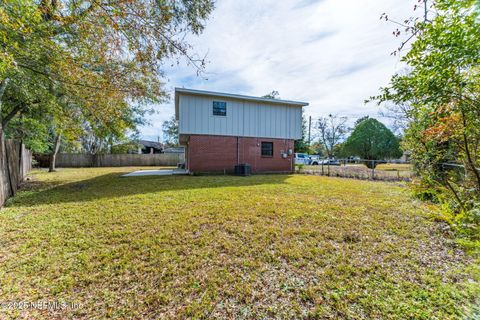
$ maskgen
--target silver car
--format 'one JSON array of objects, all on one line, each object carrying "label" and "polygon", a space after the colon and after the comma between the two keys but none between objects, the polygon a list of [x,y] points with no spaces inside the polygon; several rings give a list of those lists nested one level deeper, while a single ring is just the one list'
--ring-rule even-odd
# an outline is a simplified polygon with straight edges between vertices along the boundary
[{"label": "silver car", "polygon": [[321,161],[321,164],[326,165],[331,165],[340,166],[341,164],[339,160],[333,159],[326,159]]}]

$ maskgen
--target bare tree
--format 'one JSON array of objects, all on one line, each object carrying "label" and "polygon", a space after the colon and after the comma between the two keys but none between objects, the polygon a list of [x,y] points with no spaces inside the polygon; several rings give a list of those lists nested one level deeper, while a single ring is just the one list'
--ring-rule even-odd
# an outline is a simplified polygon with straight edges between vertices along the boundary
[{"label": "bare tree", "polygon": [[347,123],[347,117],[342,117],[335,115],[329,114],[328,117],[322,117],[318,120],[317,125],[321,141],[323,144],[327,153],[328,157],[333,157],[333,150],[334,146],[340,142],[344,137],[347,131],[346,121]]},{"label": "bare tree", "polygon": [[278,91],[274,90],[269,93],[263,96],[262,97],[262,98],[275,99],[280,99],[280,95]]},{"label": "bare tree", "polygon": [[411,106],[406,103],[398,103],[396,104],[386,104],[383,108],[379,113],[380,116],[390,119],[393,131],[398,134],[403,135],[409,124],[412,120],[409,114],[411,111]]},{"label": "bare tree", "polygon": [[425,0],[417,0],[417,4],[414,5],[414,11],[422,13],[411,17],[402,21],[398,21],[391,18],[387,13],[383,13],[380,18],[381,19],[392,23],[398,26],[393,32],[393,35],[398,38],[403,36],[407,37],[403,40],[402,40],[400,45],[395,51],[390,54],[395,55],[400,54],[407,44],[415,40],[418,35],[425,29],[420,27],[419,28],[419,24],[427,24],[433,22],[429,17],[438,13],[435,10],[435,1]]}]

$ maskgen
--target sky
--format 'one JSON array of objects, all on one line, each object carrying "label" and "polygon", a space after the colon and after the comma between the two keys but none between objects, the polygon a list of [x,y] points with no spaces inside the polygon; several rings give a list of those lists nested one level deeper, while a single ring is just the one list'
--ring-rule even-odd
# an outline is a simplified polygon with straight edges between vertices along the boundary
[{"label": "sky", "polygon": [[399,46],[401,39],[394,37],[395,25],[380,19],[381,13],[386,13],[393,19],[401,21],[412,15],[416,0],[222,0],[218,0],[204,31],[200,36],[190,36],[186,39],[193,47],[193,52],[200,56],[206,56],[207,63],[204,74],[198,76],[195,68],[188,65],[184,59],[180,59],[180,63],[171,65],[167,63],[165,68],[166,86],[172,97],[168,103],[154,106],[155,113],[148,116],[150,124],[140,128],[141,138],[153,140],[163,139],[161,127],[163,122],[174,115],[174,87],[180,87],[258,96],[262,96],[274,90],[279,91],[281,99],[303,101],[311,103],[304,110],[304,114],[314,119],[331,114],[346,116],[352,121],[364,115],[370,115],[388,123],[388,119],[379,116],[380,107],[373,103],[365,105],[364,100],[379,93],[379,88],[388,84],[391,75],[403,68],[400,57],[390,55]]}]

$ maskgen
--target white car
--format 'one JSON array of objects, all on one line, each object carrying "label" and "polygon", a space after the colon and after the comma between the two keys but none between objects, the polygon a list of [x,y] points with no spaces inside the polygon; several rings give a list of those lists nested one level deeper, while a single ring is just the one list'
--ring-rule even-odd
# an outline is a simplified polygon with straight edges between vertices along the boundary
[{"label": "white car", "polygon": [[336,166],[340,166],[341,164],[341,162],[339,160],[332,158],[328,159],[326,159],[320,162],[321,164],[326,165],[333,166],[331,165]]},{"label": "white car", "polygon": [[308,154],[302,153],[295,153],[294,156],[294,164],[299,165],[309,165],[310,163],[310,158]]},{"label": "white car", "polygon": [[310,158],[310,163],[308,164],[313,165],[317,165],[321,164],[321,160],[319,155],[311,155]]}]

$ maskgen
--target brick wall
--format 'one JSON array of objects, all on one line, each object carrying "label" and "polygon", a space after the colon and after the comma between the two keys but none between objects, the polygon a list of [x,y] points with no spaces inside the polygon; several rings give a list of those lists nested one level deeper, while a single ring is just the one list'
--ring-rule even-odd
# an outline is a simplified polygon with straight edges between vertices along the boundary
[{"label": "brick wall", "polygon": [[[282,153],[286,153],[289,148],[293,150],[294,140],[243,137],[219,136],[197,135],[191,135],[190,137],[181,137],[188,142],[186,157],[188,169],[193,172],[230,172],[234,172],[234,166],[238,163],[249,163],[252,167],[252,172],[256,173],[269,172],[292,172],[292,156],[288,156],[286,159],[282,158]],[[273,157],[261,157],[261,142],[273,142]]]}]

